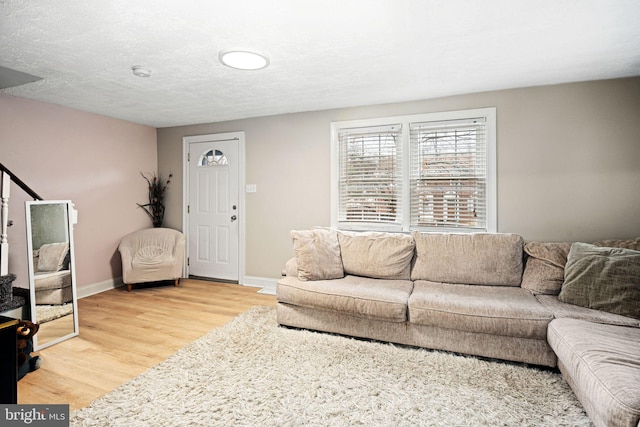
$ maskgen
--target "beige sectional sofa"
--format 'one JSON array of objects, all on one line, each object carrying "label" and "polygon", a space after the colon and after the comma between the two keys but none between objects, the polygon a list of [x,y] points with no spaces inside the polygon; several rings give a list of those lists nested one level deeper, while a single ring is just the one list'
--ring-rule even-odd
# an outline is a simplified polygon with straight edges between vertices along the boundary
[{"label": "beige sectional sofa", "polygon": [[[559,243],[526,242],[517,234],[359,233],[319,228],[291,232],[295,252],[277,285],[277,312],[279,324],[295,327],[551,367],[558,367],[597,426],[640,426],[640,270],[633,270],[640,265],[640,240],[599,242],[600,246]],[[618,274],[622,256],[625,276],[604,293],[614,303],[582,302],[581,272],[594,270],[583,261],[591,255],[614,262],[601,268],[600,278]],[[568,304],[577,298],[582,305]]]}]

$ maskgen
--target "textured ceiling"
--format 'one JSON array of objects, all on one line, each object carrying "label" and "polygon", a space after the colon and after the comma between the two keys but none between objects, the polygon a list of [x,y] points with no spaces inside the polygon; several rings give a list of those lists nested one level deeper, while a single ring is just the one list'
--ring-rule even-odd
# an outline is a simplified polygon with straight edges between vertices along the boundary
[{"label": "textured ceiling", "polygon": [[[640,75],[640,2],[636,0],[297,0],[134,0],[37,0],[0,0],[0,66],[41,77],[40,81],[0,90],[4,93],[44,101],[157,127],[193,124],[284,113],[424,99],[471,92]],[[240,71],[223,66],[218,59],[220,50],[249,49],[268,55],[271,65],[262,71]],[[131,66],[141,65],[151,69],[152,77],[142,78],[132,75]]]}]

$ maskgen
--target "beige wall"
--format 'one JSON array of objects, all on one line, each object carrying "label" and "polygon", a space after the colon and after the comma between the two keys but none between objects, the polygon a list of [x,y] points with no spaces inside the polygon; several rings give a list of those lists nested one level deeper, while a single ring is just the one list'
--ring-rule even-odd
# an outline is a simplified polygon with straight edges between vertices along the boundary
[{"label": "beige wall", "polygon": [[246,194],[246,275],[273,278],[278,276],[286,260],[293,254],[288,230],[330,224],[330,122],[335,121],[497,106],[498,231],[519,233],[529,240],[562,241],[591,241],[607,238],[628,238],[640,235],[640,78],[624,79],[498,91],[405,103],[282,115],[218,123],[158,129],[158,162],[161,173],[173,172],[175,179],[168,198],[167,222],[173,227],[182,228],[182,136],[244,130],[246,137],[246,183],[257,185],[257,193]]},{"label": "beige wall", "polygon": [[[157,166],[156,129],[149,127],[41,102],[0,94],[0,161],[42,197],[49,200],[72,199],[78,212],[79,221],[75,228],[76,270],[79,292],[86,287],[121,277],[121,266],[117,247],[120,237],[131,231],[152,226],[149,219],[135,204],[146,199],[146,184],[140,175],[140,171],[154,172]],[[28,287],[24,207],[24,201],[30,199],[12,182],[9,212],[16,225],[9,229],[10,256],[9,271],[17,275],[16,286]]]}]

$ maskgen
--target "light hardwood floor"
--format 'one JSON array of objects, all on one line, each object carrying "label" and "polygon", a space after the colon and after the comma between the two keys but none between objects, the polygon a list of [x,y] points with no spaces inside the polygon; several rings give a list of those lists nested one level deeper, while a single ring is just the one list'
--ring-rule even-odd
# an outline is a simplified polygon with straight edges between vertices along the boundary
[{"label": "light hardwood floor", "polygon": [[92,401],[138,375],[148,368],[162,361],[184,346],[211,330],[228,322],[239,314],[256,305],[275,306],[275,296],[258,294],[258,288],[189,279],[183,279],[177,288],[171,284],[152,287],[135,287],[131,293],[122,287],[78,300],[80,335],[37,352],[44,358],[42,368],[28,374],[18,382],[18,404],[69,404],[72,411],[86,406]]}]

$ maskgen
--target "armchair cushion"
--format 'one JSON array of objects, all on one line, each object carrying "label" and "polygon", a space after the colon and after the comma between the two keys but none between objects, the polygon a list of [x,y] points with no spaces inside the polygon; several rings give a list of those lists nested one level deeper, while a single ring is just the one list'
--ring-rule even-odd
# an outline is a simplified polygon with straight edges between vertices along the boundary
[{"label": "armchair cushion", "polygon": [[38,253],[37,271],[55,272],[63,269],[69,249],[69,243],[65,242],[60,243],[49,243],[41,246]]}]

